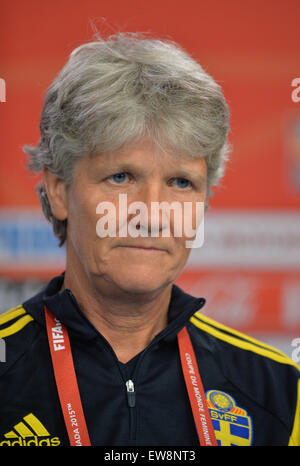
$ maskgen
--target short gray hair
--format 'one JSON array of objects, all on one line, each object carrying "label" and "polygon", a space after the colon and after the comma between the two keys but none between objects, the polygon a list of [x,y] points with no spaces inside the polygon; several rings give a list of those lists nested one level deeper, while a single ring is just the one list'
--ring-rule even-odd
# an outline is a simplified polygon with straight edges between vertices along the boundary
[{"label": "short gray hair", "polygon": [[[211,186],[218,184],[223,175],[230,147],[227,141],[229,129],[229,110],[220,86],[198,63],[177,44],[172,41],[153,38],[137,33],[119,33],[109,37],[105,40],[99,37],[91,42],[81,45],[71,52],[69,59],[47,91],[41,113],[40,130],[40,140],[37,146],[27,145],[23,149],[29,156],[28,169],[39,173],[46,167],[57,176],[65,181],[67,188],[71,184],[73,171],[76,161],[87,155],[111,152],[130,144],[137,143],[147,137],[162,149],[177,154],[188,153],[194,157],[205,157],[207,162],[207,179],[208,197],[212,195]],[[53,216],[44,186],[39,182],[37,189],[44,214],[53,226],[54,233],[60,240],[60,247],[66,242],[67,220],[58,220]]]}]

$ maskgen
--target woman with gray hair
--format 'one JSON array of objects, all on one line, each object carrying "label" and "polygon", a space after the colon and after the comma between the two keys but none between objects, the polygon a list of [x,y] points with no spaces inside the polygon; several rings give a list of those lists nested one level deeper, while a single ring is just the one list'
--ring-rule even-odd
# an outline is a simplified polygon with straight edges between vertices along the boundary
[{"label": "woman with gray hair", "polygon": [[[223,175],[228,156],[229,111],[220,87],[193,58],[175,43],[135,34],[119,33],[104,40],[100,38],[75,49],[47,92],[41,116],[41,138],[37,147],[25,146],[30,170],[43,174],[37,188],[45,216],[52,224],[60,246],[66,246],[66,272],[52,280],[42,292],[2,316],[0,338],[5,336],[8,358],[0,368],[0,388],[3,395],[0,410],[0,445],[95,445],[117,446],[140,445],[163,446],[232,445],[300,445],[299,371],[294,363],[279,351],[213,321],[199,312],[206,299],[191,297],[174,284],[189,257],[187,238],[195,239],[203,216],[198,216],[198,207],[207,208],[212,186],[218,184]],[[190,461],[196,458],[196,448],[188,451]],[[186,228],[187,219],[193,224],[192,235]],[[113,450],[107,454],[106,459],[113,459]],[[138,453],[131,452],[132,460],[136,461]],[[167,459],[174,459],[170,449]]]}]

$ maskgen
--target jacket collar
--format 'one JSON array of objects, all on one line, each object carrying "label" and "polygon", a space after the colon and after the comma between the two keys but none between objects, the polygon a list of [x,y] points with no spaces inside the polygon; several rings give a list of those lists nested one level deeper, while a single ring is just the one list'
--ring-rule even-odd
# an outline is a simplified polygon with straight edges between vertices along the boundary
[{"label": "jacket collar", "polygon": [[[51,312],[70,330],[74,332],[78,338],[89,339],[95,338],[99,333],[87,318],[81,310],[74,296],[70,290],[66,289],[59,293],[62,286],[64,278],[64,272],[62,274],[53,278],[48,284],[45,289],[33,297],[24,302],[23,306],[32,317],[43,326],[45,326],[44,306],[46,305]],[[167,339],[174,338],[181,329],[195,312],[204,306],[205,302],[205,298],[196,298],[186,293],[177,286],[173,284],[168,312],[168,326],[156,337]]]}]

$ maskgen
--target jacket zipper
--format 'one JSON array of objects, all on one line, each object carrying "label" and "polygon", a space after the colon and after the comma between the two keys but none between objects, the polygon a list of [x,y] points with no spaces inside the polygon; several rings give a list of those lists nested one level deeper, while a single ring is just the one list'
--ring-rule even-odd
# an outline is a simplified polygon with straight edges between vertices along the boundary
[{"label": "jacket zipper", "polygon": [[135,413],[136,399],[136,394],[134,385],[133,381],[130,379],[126,381],[127,400],[129,408],[130,423],[129,430],[130,435],[130,439],[132,442],[135,438],[135,419],[136,411]]},{"label": "jacket zipper", "polygon": [[130,378],[126,383],[127,394],[128,406],[131,408],[135,407],[135,390],[133,381]]}]

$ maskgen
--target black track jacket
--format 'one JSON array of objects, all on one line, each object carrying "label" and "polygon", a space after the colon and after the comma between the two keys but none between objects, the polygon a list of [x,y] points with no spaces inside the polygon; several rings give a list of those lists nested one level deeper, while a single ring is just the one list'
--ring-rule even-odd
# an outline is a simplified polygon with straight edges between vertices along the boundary
[{"label": "black track jacket", "polygon": [[[0,446],[29,446],[33,445],[68,446],[69,442],[56,388],[45,323],[44,304],[68,328],[77,379],[92,446],[195,446],[199,445],[181,366],[177,338],[177,334],[183,326],[187,327],[195,352],[217,440],[219,445],[300,445],[300,374],[298,366],[284,354],[271,347],[209,319],[199,312],[206,301],[202,298],[194,298],[173,284],[167,327],[154,338],[148,347],[126,364],[120,363],[110,345],[85,317],[71,292],[67,289],[59,293],[64,278],[63,274],[54,278],[43,291],[16,308],[0,315],[0,337],[5,343],[5,362],[0,360]],[[135,391],[129,400],[126,383],[130,379]]]}]

